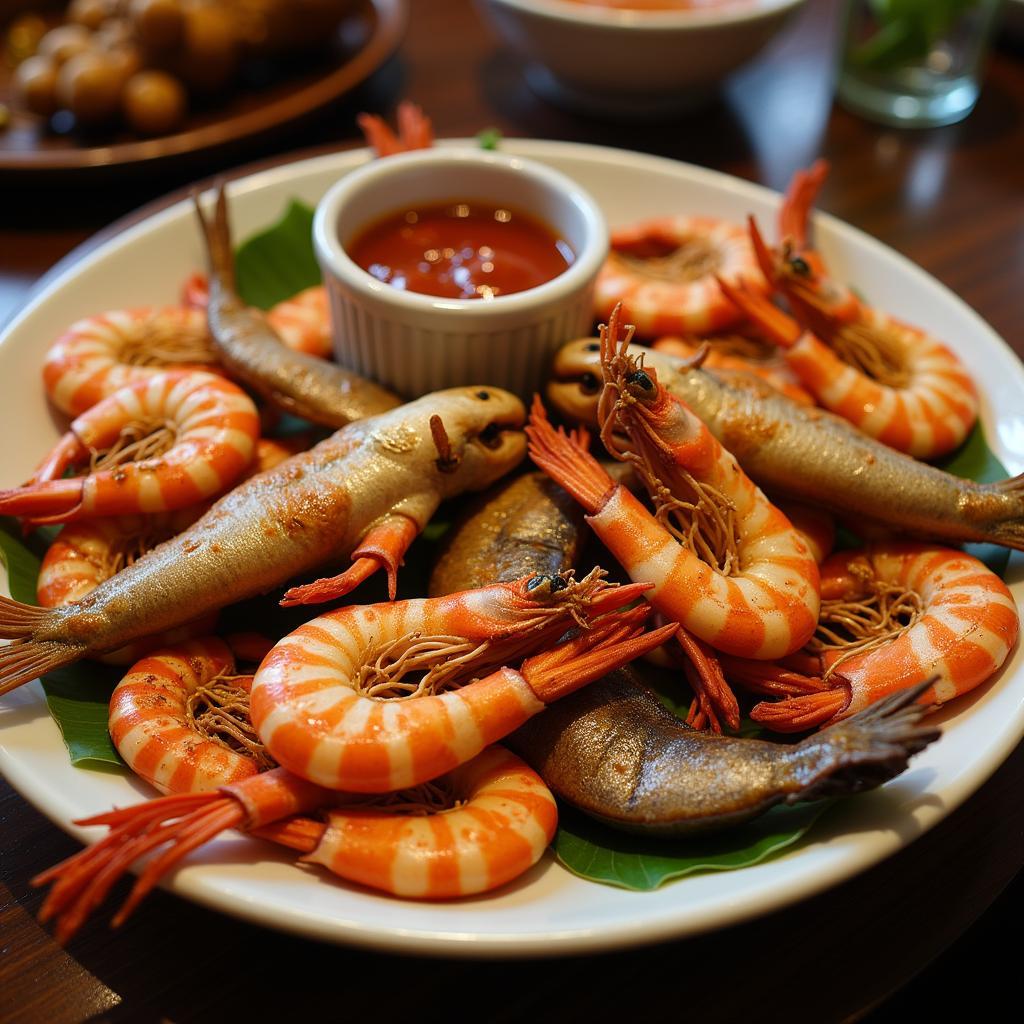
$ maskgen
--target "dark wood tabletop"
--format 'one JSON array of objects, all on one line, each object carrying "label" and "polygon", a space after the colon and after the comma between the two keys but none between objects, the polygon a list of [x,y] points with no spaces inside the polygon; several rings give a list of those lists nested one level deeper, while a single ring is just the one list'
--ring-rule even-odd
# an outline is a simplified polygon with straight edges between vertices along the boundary
[{"label": "dark wood tabletop", "polygon": [[[884,863],[831,891],[754,922],[685,941],[605,956],[513,963],[420,960],[324,946],[236,922],[160,892],[119,931],[111,931],[102,916],[88,924],[65,951],[33,919],[41,899],[27,879],[78,847],[0,780],[0,1019],[61,1024],[93,1018],[186,1021],[297,1018],[296,1010],[332,1020],[344,1017],[432,1020],[610,1019],[622,1015],[670,1014],[693,1021],[897,1019],[912,1012],[977,1010],[1017,989],[998,935],[1023,901],[1011,883],[1024,861],[1024,751],[1021,745],[980,790],[936,828]],[[241,146],[115,178],[0,178],[0,321],[22,303],[39,277],[80,243],[136,208],[199,178],[300,147],[353,145],[356,111],[389,111],[399,97],[411,97],[429,110],[440,136],[472,134],[489,125],[508,135],[601,143],[675,157],[783,189],[793,171],[824,155],[833,165],[819,205],[903,252],[960,295],[1024,356],[1024,46],[1003,38],[990,58],[979,106],[963,124],[927,131],[896,131],[872,125],[832,104],[837,1],[813,0],[759,59],[729,80],[707,107],[662,122],[622,124],[581,117],[554,108],[530,93],[517,60],[492,34],[470,0],[411,0],[409,29],[399,55],[350,97],[303,126],[247,149]],[[468,991],[492,993],[483,1007]]]}]

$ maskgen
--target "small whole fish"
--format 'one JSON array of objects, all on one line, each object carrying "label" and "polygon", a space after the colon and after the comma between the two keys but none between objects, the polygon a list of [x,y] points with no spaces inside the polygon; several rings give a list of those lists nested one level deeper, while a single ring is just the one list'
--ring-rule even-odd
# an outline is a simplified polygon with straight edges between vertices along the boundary
[{"label": "small whole fish", "polygon": [[[577,503],[543,473],[533,472],[497,484],[476,500],[454,526],[434,567],[429,584],[429,596],[437,596],[486,585],[483,581],[509,582],[533,574],[554,576],[574,566],[584,541],[583,515]],[[468,579],[482,582],[467,583]]]},{"label": "small whole fish", "polygon": [[742,823],[775,806],[850,794],[876,787],[902,772],[911,757],[939,737],[939,729],[918,724],[927,709],[912,702],[929,686],[925,683],[876,703],[843,722],[792,745],[713,734],[692,729],[663,706],[631,667],[617,670],[536,716],[504,741],[536,769],[553,792],[591,816],[621,831],[671,836],[715,830]]},{"label": "small whole fish", "polygon": [[[882,523],[919,535],[957,542],[982,541],[1024,550],[1024,475],[986,485],[959,478],[874,441],[847,422],[820,409],[802,406],[763,386],[738,387],[682,360],[633,344],[627,350],[657,371],[659,382],[688,405],[761,487],[826,507],[843,514]],[[602,379],[600,345],[596,339],[581,339],[565,345],[556,356],[547,395],[561,416],[595,426]]]},{"label": "small whole fish", "polygon": [[197,194],[193,198],[207,249],[210,273],[207,313],[212,342],[223,364],[234,378],[282,411],[336,429],[346,424],[396,408],[402,399],[378,385],[331,362],[287,347],[277,336],[260,310],[247,306],[237,294],[225,192],[222,184],[218,190],[213,219],[205,217]]},{"label": "small whole fish", "polygon": [[[939,736],[938,730],[917,725],[925,708],[907,705],[913,696],[876,705],[843,723],[792,746],[750,739],[725,737],[691,729],[665,708],[645,685],[634,664],[612,673],[545,709],[504,741],[526,760],[562,800],[617,829],[653,835],[674,835],[718,829],[747,820],[782,802],[790,803],[870,789],[903,771],[910,757]],[[556,486],[541,486],[534,473],[489,490],[456,525],[431,580],[432,597],[536,574],[555,574],[575,559],[581,547],[582,523],[569,517],[568,496]],[[517,538],[509,554],[505,543],[510,532]]]},{"label": "small whole fish", "polygon": [[[114,650],[135,639],[178,626],[208,612],[265,592],[323,564],[358,556],[370,569],[384,567],[392,574],[410,540],[427,524],[441,501],[469,490],[485,488],[517,465],[525,457],[524,409],[517,397],[493,387],[465,387],[436,392],[394,410],[347,426],[310,450],[293,456],[230,491],[184,532],[154,548],[76,602],[47,610],[0,597],[0,637],[15,642],[0,648],[0,694],[53,669],[92,654]],[[443,424],[443,450],[439,449],[439,424]]]}]

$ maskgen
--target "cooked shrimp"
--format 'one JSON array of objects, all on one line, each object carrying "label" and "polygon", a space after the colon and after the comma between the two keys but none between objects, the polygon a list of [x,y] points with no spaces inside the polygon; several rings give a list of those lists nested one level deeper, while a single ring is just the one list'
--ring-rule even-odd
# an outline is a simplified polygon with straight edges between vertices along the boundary
[{"label": "cooked shrimp", "polygon": [[[591,526],[633,578],[652,579],[656,585],[647,598],[657,609],[718,650],[759,659],[775,659],[798,649],[812,636],[818,617],[818,570],[805,542],[691,411],[657,382],[657,374],[627,354],[630,331],[620,343],[616,315],[601,332],[605,387],[601,400],[602,439],[612,454],[633,464],[653,496],[658,513],[654,516],[631,494],[613,481],[578,439],[552,429],[537,399],[528,429],[532,459],[584,506]],[[613,434],[616,429],[628,435],[631,453],[623,452]]]},{"label": "cooked shrimp", "polygon": [[978,401],[973,382],[950,350],[926,333],[873,310],[863,310],[857,326],[871,330],[892,358],[887,368],[873,360],[857,365],[842,359],[838,351],[762,297],[722,281],[722,287],[771,340],[782,348],[788,364],[821,405],[849,421],[869,436],[917,458],[934,458],[960,446],[977,419]]},{"label": "cooked shrimp", "polygon": [[1017,639],[1019,620],[1014,599],[1001,579],[973,557],[957,550],[911,543],[872,545],[863,550],[836,553],[822,565],[822,601],[820,626],[808,648],[820,659],[823,684],[821,691],[757,706],[751,716],[778,731],[799,731],[848,717],[880,698],[934,676],[934,683],[918,700],[924,705],[939,705],[971,690],[997,672]]},{"label": "cooked shrimp", "polygon": [[743,316],[722,292],[715,275],[736,283],[742,281],[763,293],[767,288],[748,237],[741,226],[709,217],[678,216],[652,220],[611,232],[611,252],[596,282],[595,309],[599,317],[609,317],[615,305],[622,304],[622,318],[635,325],[640,336],[651,337],[666,334],[709,333],[727,328],[738,322]]},{"label": "cooked shrimp", "polygon": [[856,319],[860,308],[860,302],[852,290],[831,278],[821,253],[810,243],[810,215],[828,172],[828,162],[819,159],[810,169],[796,171],[784,198],[779,217],[779,248],[769,254],[752,218],[749,222],[752,240],[762,269],[772,286],[785,291],[787,295],[811,297],[826,304],[832,315],[839,321],[848,322]]},{"label": "cooked shrimp", "polygon": [[[377,747],[377,780],[383,761],[395,761],[394,778],[415,778],[428,764],[421,756],[429,746],[442,756],[429,759],[433,777],[476,758],[491,739],[511,730],[554,701],[661,644],[676,627],[676,623],[643,635],[644,607],[614,612],[645,588],[607,586],[597,574],[574,586],[562,577],[534,577],[446,598],[357,609],[390,617],[397,608],[435,613],[418,616],[431,621],[447,607],[470,635],[471,652],[445,651],[454,658],[447,666],[431,658],[457,637],[423,638],[420,651],[413,651],[408,634],[396,639],[408,649],[392,664],[383,656],[363,667],[371,671],[397,669],[385,685],[402,687],[401,674],[418,660],[437,681],[469,680],[461,690],[388,704],[394,712],[383,716],[384,734],[354,729],[341,753],[354,750],[356,760],[370,761],[369,751]],[[55,882],[40,912],[40,919],[58,916],[57,937],[62,941],[72,934],[134,860],[163,845],[169,846],[149,862],[113,923],[119,924],[166,872],[192,850],[229,828],[241,827],[268,836],[265,827],[281,823],[269,836],[284,842],[289,834],[308,843],[309,827],[282,820],[337,801],[336,793],[278,767],[222,787],[221,792],[170,796],[85,819],[77,824],[111,826],[111,831],[103,840],[33,879],[35,885]],[[472,891],[483,878],[508,878],[512,867],[526,868],[542,837],[528,821],[526,830],[533,833],[528,856],[515,830],[492,851],[484,843],[488,871],[466,872],[465,845],[456,843],[452,855],[435,859],[424,849],[417,864],[411,856],[389,870],[395,859],[392,845],[378,846],[379,870],[367,873],[348,823],[328,835],[323,859],[335,867],[341,847],[347,845],[360,882],[401,884],[408,894],[442,897]],[[482,794],[490,806],[470,808],[464,820],[479,834],[486,824],[503,826],[502,817],[519,818],[519,811],[492,803],[505,786],[497,781]],[[483,679],[474,679],[473,666],[493,665],[499,649],[510,659],[546,647],[550,649],[528,658],[517,672],[507,666]],[[549,647],[573,617],[587,611],[604,613],[577,637]],[[532,811],[543,822],[539,832],[549,836],[552,826],[544,798],[528,776]],[[332,693],[320,690],[320,712],[308,715],[314,728],[324,724]],[[260,669],[275,673],[286,667],[280,643]],[[479,768],[467,768],[462,781],[481,785],[490,768],[485,760]],[[317,685],[315,653],[308,674],[311,710]],[[361,714],[364,720],[378,701],[363,697]],[[393,843],[396,833],[377,829],[380,842]],[[444,823],[429,829],[439,839],[445,834]],[[503,773],[514,766],[508,762],[494,766]],[[418,760],[418,772],[406,770],[412,760]],[[456,878],[453,861],[463,861]],[[323,626],[326,615],[309,626]],[[391,619],[401,629],[409,623]],[[283,643],[291,647],[295,633]]]},{"label": "cooked shrimp", "polygon": [[553,797],[538,774],[508,750],[495,744],[425,788],[441,809],[433,813],[428,802],[420,814],[404,812],[406,804],[399,802],[393,807],[341,808],[327,812],[327,825],[298,818],[289,829],[280,828],[272,838],[307,852],[301,862],[321,864],[340,877],[405,898],[448,899],[481,893],[496,888],[520,875],[538,861],[553,838],[557,824],[557,808]]},{"label": "cooked shrimp", "polygon": [[[508,733],[560,695],[597,676],[578,674],[540,683],[525,666],[522,673],[499,667],[547,645],[588,612],[603,613],[634,600],[648,585],[611,586],[597,570],[578,583],[569,576],[539,576],[446,597],[339,609],[311,621],[280,641],[263,661],[253,681],[251,719],[272,756],[287,769],[322,786],[356,792],[384,792],[417,785],[453,768]],[[632,613],[623,613],[620,622],[633,628]],[[620,628],[606,616],[601,628]],[[416,699],[380,700],[387,696]]]},{"label": "cooked shrimp", "polygon": [[835,544],[836,536],[835,519],[829,512],[819,507],[787,499],[775,500],[773,495],[773,503],[786,517],[802,537],[816,563],[820,566],[831,552]]},{"label": "cooked shrimp", "polygon": [[155,651],[135,663],[113,691],[110,703],[109,729],[112,740],[128,767],[163,793],[207,792],[253,775],[271,764],[249,723],[247,698],[252,677],[236,674],[233,655],[223,640],[207,637]]},{"label": "cooked shrimp", "polygon": [[[675,336],[668,335],[653,341],[653,350],[691,361],[699,358],[701,367],[716,372],[720,378],[736,386],[742,386],[744,378],[752,376],[766,382],[773,388],[801,405],[812,406],[816,404],[812,395],[801,386],[795,375],[778,355],[774,347],[738,336],[718,336],[689,340]],[[702,345],[709,346],[702,355]]]},{"label": "cooked shrimp", "polygon": [[202,313],[185,307],[167,306],[112,311],[79,320],[60,336],[48,352],[43,369],[44,387],[52,403],[65,414],[77,416],[125,385],[151,376],[174,364],[207,365],[218,362]]},{"label": "cooked shrimp", "polygon": [[320,284],[308,288],[272,307],[267,314],[267,321],[281,340],[291,349],[326,359],[332,355],[333,343],[328,301],[325,288]]},{"label": "cooked shrimp", "polygon": [[[95,516],[136,514],[183,508],[228,490],[252,461],[260,426],[257,411],[247,395],[228,381],[204,372],[166,371],[125,386],[78,417],[41,466],[28,486],[0,492],[0,514],[23,516],[35,522],[60,522]],[[68,468],[89,465],[91,471],[85,477],[62,477]]]},{"label": "cooked shrimp", "polygon": [[368,143],[374,150],[377,157],[384,157],[413,150],[433,147],[434,139],[431,120],[424,113],[421,107],[410,101],[402,101],[397,108],[397,136],[380,116],[364,113],[358,115],[357,121]]}]

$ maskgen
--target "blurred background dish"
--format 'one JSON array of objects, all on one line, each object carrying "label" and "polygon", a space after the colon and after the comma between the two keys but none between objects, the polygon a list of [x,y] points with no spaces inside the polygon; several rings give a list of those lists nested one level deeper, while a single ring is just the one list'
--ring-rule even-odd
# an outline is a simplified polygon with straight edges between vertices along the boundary
[{"label": "blurred background dish", "polygon": [[[727,0],[671,9],[629,9],[619,6],[624,0],[589,2],[585,0],[479,0],[480,5],[502,38],[527,61],[526,77],[534,90],[557,103],[588,112],[613,116],[653,116],[697,104],[710,95],[713,86],[754,56],[777,33],[805,0]],[[635,0],[638,7],[651,4],[651,0]]]},{"label": "blurred background dish", "polygon": [[[179,0],[132,0],[123,9],[140,14],[137,20],[106,16],[94,31],[80,21],[61,24],[25,14],[4,26],[5,59],[0,62],[0,101],[8,110],[9,124],[0,134],[0,173],[109,170],[211,150],[268,136],[334,102],[372,75],[395,51],[405,30],[405,0],[340,0],[327,40],[312,48],[289,27],[289,5],[240,0],[224,5],[179,6]],[[150,22],[170,34],[148,53],[141,40]],[[165,9],[190,14],[183,23],[141,18]],[[123,59],[134,67],[126,83],[114,83],[113,62]],[[89,10],[78,0],[65,11],[75,18],[88,17]],[[239,32],[233,36],[225,10],[236,11]],[[50,12],[60,19],[64,11],[59,5]],[[244,42],[236,36],[247,32],[253,37]],[[95,0],[100,10],[109,0]]]}]

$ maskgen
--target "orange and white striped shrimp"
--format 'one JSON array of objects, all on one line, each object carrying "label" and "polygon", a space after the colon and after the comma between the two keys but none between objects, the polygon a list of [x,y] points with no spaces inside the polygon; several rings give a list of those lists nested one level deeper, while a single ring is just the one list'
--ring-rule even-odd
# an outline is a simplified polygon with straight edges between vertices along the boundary
[{"label": "orange and white striped shrimp", "polygon": [[652,342],[652,350],[691,361],[698,361],[700,366],[716,372],[720,379],[735,385],[744,383],[745,378],[756,377],[799,404],[809,406],[816,404],[812,395],[800,383],[773,346],[738,336],[716,336],[689,340],[678,336],[666,335]]},{"label": "orange and white striped shrimp", "polygon": [[[281,766],[324,787],[359,792],[386,792],[418,785],[456,767],[519,726],[552,700],[597,678],[570,645],[573,668],[549,672],[545,663],[532,658],[519,673],[506,666],[529,652],[548,646],[575,621],[582,622],[588,613],[603,616],[576,641],[586,648],[598,646],[587,665],[618,656],[629,645],[616,642],[605,656],[601,631],[610,630],[612,639],[633,635],[649,608],[608,615],[648,589],[646,583],[620,587],[603,582],[603,572],[596,570],[577,583],[570,575],[536,576],[445,597],[339,609],[316,618],[280,641],[261,663],[252,688],[251,718],[269,752]],[[633,641],[633,657],[655,646],[649,634]]]},{"label": "orange and white striped shrimp", "polygon": [[598,317],[609,317],[617,303],[622,305],[622,318],[635,325],[637,331],[643,338],[671,334],[712,333],[732,326],[742,319],[742,315],[724,294],[715,276],[737,283],[744,282],[762,294],[768,290],[747,233],[741,226],[716,218],[683,215],[652,220],[612,231],[610,242],[611,251],[595,285],[595,311]]},{"label": "orange and white striped shrimp", "polygon": [[[978,399],[973,382],[953,353],[930,335],[875,310],[863,309],[855,327],[869,329],[877,340],[883,339],[888,357],[884,364],[873,358],[849,362],[833,347],[762,297],[722,281],[722,288],[784,353],[788,365],[822,406],[857,426],[861,431],[893,448],[919,458],[933,458],[952,451],[962,443],[977,419]],[[849,334],[854,327],[841,328]]]},{"label": "orange and white striped shrimp", "polygon": [[[536,861],[554,830],[553,804],[538,778],[505,753],[489,755],[483,749],[555,700],[662,644],[678,628],[676,623],[643,634],[649,607],[620,610],[648,588],[607,584],[597,570],[578,584],[569,575],[531,577],[449,597],[345,609],[315,620],[278,644],[260,666],[250,705],[254,726],[261,720],[256,704],[277,689],[304,706],[309,729],[321,733],[318,753],[304,763],[352,792],[382,792],[432,781],[453,770],[452,788],[468,794],[466,805],[451,812],[454,817],[424,826],[383,825],[365,808],[345,808],[331,815],[327,827],[285,820],[338,802],[338,792],[279,767],[221,787],[219,792],[174,795],[81,820],[78,824],[111,826],[105,839],[33,879],[35,885],[54,883],[40,913],[41,919],[57,916],[57,938],[67,939],[136,859],[167,845],[146,867],[114,922],[116,926],[181,858],[225,830],[237,827],[309,852],[312,858],[355,880],[418,898],[444,898],[478,892],[507,880]],[[351,655],[344,646],[355,639],[361,645],[361,679],[373,688],[407,693],[392,702],[371,696],[348,699],[349,681],[338,682],[336,667]],[[552,647],[569,623],[590,613],[599,615],[579,635]],[[461,629],[465,636],[397,632],[410,627]],[[332,720],[347,737],[340,749],[326,743]],[[503,661],[516,661],[530,653],[517,671],[505,666],[480,679],[480,673]],[[433,685],[459,685],[459,690],[428,694]],[[295,753],[297,721],[285,736]],[[427,669],[420,683],[405,683],[405,672],[417,675]],[[348,778],[353,766],[369,774]],[[361,633],[351,631],[358,615]],[[380,704],[391,710],[375,716]]]},{"label": "orange and white striped shrimp", "polygon": [[[537,399],[528,429],[532,459],[585,507],[590,525],[631,576],[654,581],[646,600],[717,650],[750,658],[775,659],[799,649],[812,635],[818,618],[818,568],[804,540],[745,474],[698,417],[657,382],[657,374],[627,353],[631,330],[619,342],[617,315],[600,331],[605,379],[599,414],[602,440],[613,455],[634,465],[658,508],[654,515],[629,491],[614,483],[577,437],[554,431]],[[628,436],[628,450],[623,450],[616,431]]]},{"label": "orange and white striped shrimp", "polygon": [[[53,884],[39,912],[39,920],[55,919],[57,941],[66,942],[136,859],[165,844],[170,845],[147,864],[112,924],[119,926],[149,892],[187,853],[233,826],[305,854],[300,862],[322,865],[341,878],[407,898],[435,900],[480,894],[516,878],[539,860],[556,831],[557,804],[539,775],[509,751],[495,744],[431,785],[389,796],[375,806],[351,803],[352,797],[323,790],[278,768],[221,785],[219,791],[176,794],[80,820],[76,824],[110,826],[109,835],[31,880],[34,886]],[[304,815],[325,811],[327,822]]]},{"label": "orange and white striped shrimp", "polygon": [[[183,508],[226,491],[252,463],[260,422],[253,402],[239,387],[209,373],[169,370],[125,386],[78,417],[35,474],[29,485],[0,492],[0,514],[22,516],[35,523],[62,522],[96,516],[148,513]],[[92,466],[87,476],[62,477],[70,467]]]},{"label": "orange and white striped shrimp", "polygon": [[168,367],[177,365],[204,366],[216,364],[218,360],[210,339],[205,317],[202,313],[184,306],[165,306],[111,311],[79,320],[66,330],[50,348],[43,366],[44,387],[51,402],[64,413],[76,417],[125,385],[153,375]]},{"label": "orange and white striped shrimp", "polygon": [[[253,676],[237,674],[233,654],[224,640],[210,636],[156,650],[136,662],[115,688],[110,699],[109,731],[115,746],[131,770],[163,793],[207,792],[252,776],[273,763],[262,754],[262,747],[248,723],[248,694]],[[217,724],[212,734],[202,729],[202,712],[197,726],[197,703],[206,701],[206,718]],[[234,744],[230,745],[223,736],[230,735]]]},{"label": "orange and white striped shrimp", "polygon": [[883,697],[931,678],[935,681],[918,700],[924,705],[940,705],[980,685],[1001,667],[1018,637],[1019,618],[1014,599],[1001,579],[975,558],[958,550],[908,542],[872,545],[862,550],[839,552],[823,563],[821,623],[807,650],[813,653],[821,669],[821,690],[773,703],[762,703],[751,712],[754,719],[777,731],[800,731],[847,717]]}]

